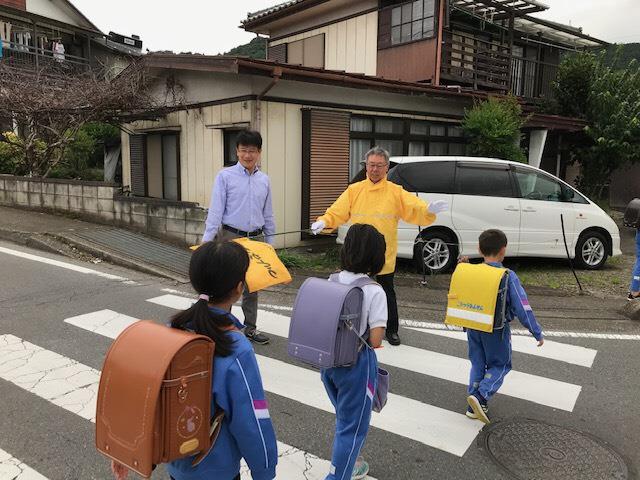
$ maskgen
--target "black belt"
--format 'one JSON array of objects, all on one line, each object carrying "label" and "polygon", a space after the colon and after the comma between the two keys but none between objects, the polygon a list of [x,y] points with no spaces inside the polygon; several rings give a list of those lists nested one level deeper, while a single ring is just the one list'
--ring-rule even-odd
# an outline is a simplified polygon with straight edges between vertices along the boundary
[{"label": "black belt", "polygon": [[251,232],[246,232],[227,225],[222,225],[222,228],[225,230],[240,236],[241,237],[253,237],[261,235],[263,232],[263,228],[260,228]]}]

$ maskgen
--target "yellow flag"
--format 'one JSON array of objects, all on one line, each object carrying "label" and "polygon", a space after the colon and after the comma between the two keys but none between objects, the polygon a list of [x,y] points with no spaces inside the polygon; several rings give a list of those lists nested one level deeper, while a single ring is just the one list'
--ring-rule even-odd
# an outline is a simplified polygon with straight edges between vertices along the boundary
[{"label": "yellow flag", "polygon": [[[250,262],[246,277],[246,286],[251,293],[267,288],[274,285],[291,282],[292,279],[290,274],[279,258],[274,248],[269,244],[262,242],[250,240],[247,238],[239,238],[232,240],[244,247],[250,257]],[[194,245],[189,247],[192,252],[196,250],[202,245]]]},{"label": "yellow flag", "polygon": [[279,258],[274,248],[268,243],[250,240],[246,238],[233,239],[247,250],[250,258],[250,262],[246,277],[246,285],[251,293],[261,290],[274,285],[291,282],[292,279],[290,274]]}]

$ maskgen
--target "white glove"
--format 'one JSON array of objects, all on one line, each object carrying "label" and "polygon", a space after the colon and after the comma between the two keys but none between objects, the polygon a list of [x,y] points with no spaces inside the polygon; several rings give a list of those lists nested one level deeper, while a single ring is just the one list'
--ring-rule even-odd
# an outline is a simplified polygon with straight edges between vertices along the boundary
[{"label": "white glove", "polygon": [[428,206],[428,211],[431,213],[436,214],[449,210],[449,205],[448,201],[444,200],[435,200],[437,201],[430,202]]},{"label": "white glove", "polygon": [[313,235],[316,235],[321,232],[326,228],[326,224],[323,220],[318,220],[311,225],[311,231]]}]

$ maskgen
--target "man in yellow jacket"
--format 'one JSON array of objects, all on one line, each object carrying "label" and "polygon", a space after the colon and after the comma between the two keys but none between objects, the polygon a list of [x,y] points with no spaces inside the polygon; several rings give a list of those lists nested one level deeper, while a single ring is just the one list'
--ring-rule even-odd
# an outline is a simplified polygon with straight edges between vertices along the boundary
[{"label": "man in yellow jacket", "polygon": [[380,147],[374,147],[365,155],[367,179],[350,185],[316,222],[312,223],[311,230],[314,235],[319,233],[326,228],[333,230],[345,223],[363,223],[372,225],[384,236],[386,243],[386,261],[382,270],[375,278],[383,288],[387,296],[388,318],[386,337],[391,345],[400,345],[397,303],[393,282],[397,252],[397,230],[399,220],[418,225],[429,225],[435,220],[436,214],[449,209],[448,202],[443,200],[435,201],[428,204],[413,194],[406,191],[400,186],[386,180],[389,167],[389,153]]}]

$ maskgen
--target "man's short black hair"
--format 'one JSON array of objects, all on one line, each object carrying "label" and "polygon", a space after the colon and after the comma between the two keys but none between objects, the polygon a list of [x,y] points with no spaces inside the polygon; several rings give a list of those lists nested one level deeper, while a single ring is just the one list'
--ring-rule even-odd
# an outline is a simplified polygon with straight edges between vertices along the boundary
[{"label": "man's short black hair", "polygon": [[479,245],[480,253],[484,256],[490,256],[488,257],[496,256],[502,248],[507,246],[507,238],[504,232],[498,229],[488,229],[481,233],[479,237]]},{"label": "man's short black hair", "polygon": [[354,273],[362,273],[370,275],[376,275],[381,271],[385,263],[386,242],[383,235],[373,226],[366,224],[354,224],[348,230],[341,253],[341,269]]},{"label": "man's short black hair", "polygon": [[262,149],[262,138],[261,134],[257,131],[249,130],[243,130],[238,134],[236,142],[236,147],[245,146],[251,146],[255,147],[260,150]]}]

